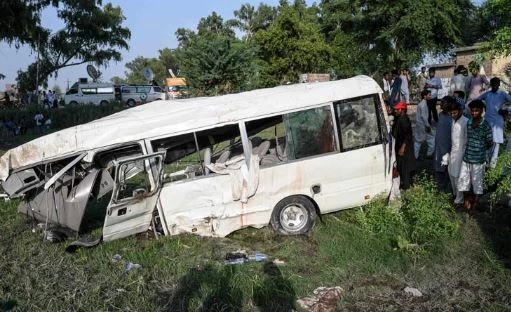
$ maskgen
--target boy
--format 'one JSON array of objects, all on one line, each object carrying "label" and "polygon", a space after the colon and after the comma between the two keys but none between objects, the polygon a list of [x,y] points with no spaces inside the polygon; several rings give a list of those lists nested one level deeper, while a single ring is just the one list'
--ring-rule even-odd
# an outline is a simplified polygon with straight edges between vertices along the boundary
[{"label": "boy", "polygon": [[423,143],[426,142],[428,147],[427,152],[428,159],[433,156],[434,150],[434,135],[432,132],[431,126],[428,120],[428,110],[427,101],[431,99],[431,91],[427,90],[423,90],[421,93],[421,100],[417,107],[416,116],[416,120],[414,150],[415,158],[418,159],[419,155],[420,149]]},{"label": "boy", "polygon": [[[458,184],[458,190],[464,192],[464,208],[469,212],[473,212],[479,203],[480,196],[483,194],[483,182],[487,151],[492,145],[493,141],[491,128],[487,121],[481,117],[484,111],[485,105],[481,100],[475,100],[468,104],[472,115],[467,124],[467,142],[465,152],[463,158]],[[472,201],[468,193],[471,185],[475,196]]]},{"label": "boy", "polygon": [[463,193],[458,190],[458,179],[460,174],[463,157],[465,152],[467,137],[467,128],[468,118],[463,115],[463,106],[458,103],[455,103],[449,112],[453,120],[451,131],[451,149],[449,154],[444,155],[443,160],[443,164],[448,165],[448,171],[453,193],[455,197],[454,202],[457,208],[461,208],[463,203]]}]

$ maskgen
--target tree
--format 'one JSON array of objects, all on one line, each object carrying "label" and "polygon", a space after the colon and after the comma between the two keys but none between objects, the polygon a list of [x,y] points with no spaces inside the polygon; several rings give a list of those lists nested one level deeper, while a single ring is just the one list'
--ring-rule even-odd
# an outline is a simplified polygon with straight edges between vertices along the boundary
[{"label": "tree", "polygon": [[506,56],[511,55],[511,4],[509,0],[489,0],[481,7],[483,20],[487,21],[485,34],[488,35],[484,38],[488,41],[483,47],[489,51],[490,56],[495,57],[503,55]]},{"label": "tree", "polygon": [[298,81],[299,74],[314,72],[328,72],[331,66],[332,51],[325,41],[318,24],[312,11],[307,10],[305,4],[300,1],[295,1],[293,5],[289,5],[286,1],[281,1],[278,14],[274,22],[267,29],[258,31],[254,36],[254,43],[257,48],[259,60],[258,73],[260,77],[260,86],[274,86],[282,83]]},{"label": "tree", "polygon": [[235,38],[235,34],[232,27],[229,23],[224,23],[223,18],[216,13],[217,12],[212,12],[209,16],[205,18],[201,18],[197,27],[197,32],[199,36],[207,38],[212,38],[220,36],[231,38]]},{"label": "tree", "polygon": [[44,1],[30,0],[5,0],[0,2],[0,12],[2,12],[2,17],[0,20],[0,41],[4,41],[10,44],[14,43],[18,47],[22,44],[28,44],[35,46],[40,38],[46,38],[50,34],[48,30],[43,28],[40,24],[41,14],[42,9],[50,5],[57,5],[59,1],[42,0]]},{"label": "tree", "polygon": [[131,35],[130,31],[121,25],[125,18],[122,14],[120,7],[114,7],[109,3],[101,7],[101,0],[57,0],[59,6],[57,12],[58,16],[66,26],[64,28],[50,35],[47,40],[35,46],[40,55],[39,65],[35,63],[28,66],[27,70],[18,73],[18,82],[21,88],[30,90],[35,87],[37,79],[42,86],[47,84],[48,76],[57,75],[59,69],[86,63],[93,63],[99,66],[105,66],[110,61],[121,61],[121,49],[128,49],[127,41]]},{"label": "tree", "polygon": [[424,1],[417,5],[405,0],[386,1],[372,0],[322,0],[320,4],[322,25],[322,30],[328,38],[333,38],[340,31],[351,37],[359,47],[355,53],[361,48],[366,51],[363,55],[376,71],[381,66],[388,68],[394,67],[409,66],[416,64],[427,54],[440,54],[461,43],[460,36],[460,30],[464,25],[464,12],[473,7],[471,0],[438,0]]},{"label": "tree", "polygon": [[247,82],[252,72],[252,67],[253,52],[249,45],[236,39],[232,25],[224,20],[214,12],[207,17],[200,20],[197,27],[197,33],[191,30],[181,28],[176,31],[176,35],[179,42],[179,48],[175,50],[176,61],[179,65],[180,75],[185,77],[192,92],[198,95],[216,95],[242,91],[249,88]]},{"label": "tree", "polygon": [[178,72],[176,57],[174,51],[168,48],[165,48],[161,50],[160,49],[158,58],[147,58],[140,56],[136,57],[133,61],[129,62],[124,66],[128,69],[125,72],[126,77],[125,79],[118,77],[112,77],[113,82],[115,78],[115,83],[119,84],[123,83],[144,84],[148,83],[143,74],[145,67],[150,68],[154,74],[154,81],[160,84],[164,83],[165,78],[170,76],[167,69],[172,69],[174,73]]},{"label": "tree", "polygon": [[216,95],[242,91],[247,89],[246,84],[251,73],[251,60],[254,56],[246,43],[239,42],[227,37],[221,36],[214,38],[205,38],[197,35],[185,48],[178,49],[177,55],[181,70],[181,74],[186,77],[187,81],[193,92],[197,95]]},{"label": "tree", "polygon": [[277,14],[277,8],[261,3],[256,10],[255,7],[247,3],[242,5],[239,10],[235,10],[234,13],[235,19],[228,21],[229,24],[241,30],[244,34],[244,39],[249,41],[257,31],[265,29],[269,27],[274,20]]}]

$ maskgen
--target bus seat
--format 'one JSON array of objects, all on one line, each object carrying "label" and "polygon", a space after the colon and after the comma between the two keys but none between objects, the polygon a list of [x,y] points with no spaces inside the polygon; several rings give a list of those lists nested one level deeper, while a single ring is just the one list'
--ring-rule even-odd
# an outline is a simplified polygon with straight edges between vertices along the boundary
[{"label": "bus seat", "polygon": [[211,148],[207,147],[204,151],[204,174],[207,175],[210,173],[210,169],[206,166],[211,164]]},{"label": "bus seat", "polygon": [[228,160],[231,153],[230,150],[227,150],[223,152],[222,153],[216,160],[215,163],[224,163]]}]

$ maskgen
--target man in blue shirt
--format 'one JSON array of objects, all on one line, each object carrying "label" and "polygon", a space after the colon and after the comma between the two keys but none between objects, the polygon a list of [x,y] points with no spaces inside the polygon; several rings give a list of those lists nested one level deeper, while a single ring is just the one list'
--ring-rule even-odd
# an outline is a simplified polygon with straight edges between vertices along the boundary
[{"label": "man in blue shirt", "polygon": [[488,157],[490,158],[490,166],[495,167],[497,160],[500,144],[503,143],[504,116],[508,111],[503,107],[505,103],[511,104],[511,96],[507,93],[499,89],[500,85],[500,78],[495,77],[490,80],[490,85],[491,89],[480,96],[477,99],[485,101],[486,105],[486,112],[484,118],[492,128],[493,142],[492,148],[490,149]]}]

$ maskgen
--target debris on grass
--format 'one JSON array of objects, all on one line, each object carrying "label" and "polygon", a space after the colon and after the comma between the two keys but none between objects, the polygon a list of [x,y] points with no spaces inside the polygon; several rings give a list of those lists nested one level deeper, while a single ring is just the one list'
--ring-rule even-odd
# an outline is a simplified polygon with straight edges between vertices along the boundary
[{"label": "debris on grass", "polygon": [[122,256],[118,254],[115,254],[112,258],[112,262],[115,263],[119,262],[120,260],[121,262]]},{"label": "debris on grass", "polygon": [[333,287],[320,287],[314,290],[313,292],[315,296],[302,298],[297,301],[301,308],[311,312],[333,312],[337,311],[338,303],[340,301],[342,293],[344,292],[344,289],[338,286]]},{"label": "debris on grass", "polygon": [[415,297],[422,297],[422,294],[418,289],[410,287],[405,287],[404,290],[404,292],[411,294]]},{"label": "debris on grass", "polygon": [[136,263],[128,262],[125,267],[125,271],[128,272],[134,270],[136,270],[142,268],[142,266],[141,265]]},{"label": "debris on grass", "polygon": [[286,264],[285,261],[281,260],[277,258],[273,260],[272,263],[278,266],[280,265],[284,265]]}]

